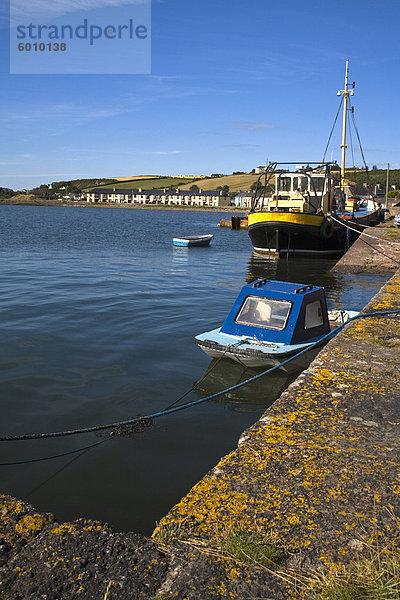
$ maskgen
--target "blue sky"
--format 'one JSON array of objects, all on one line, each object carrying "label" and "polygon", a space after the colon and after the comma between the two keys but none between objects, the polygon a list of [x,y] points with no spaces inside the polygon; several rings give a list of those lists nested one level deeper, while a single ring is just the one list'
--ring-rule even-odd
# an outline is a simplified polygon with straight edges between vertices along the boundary
[{"label": "blue sky", "polygon": [[[267,160],[303,162],[321,160],[339,103],[337,91],[343,88],[345,59],[350,58],[350,81],[356,80],[355,94],[352,100],[366,159],[369,165],[400,168],[399,93],[400,42],[398,32],[400,4],[391,0],[342,1],[288,0],[284,2],[221,0],[152,0],[152,67],[149,75],[9,75],[8,11],[3,7],[0,35],[1,63],[0,113],[1,127],[0,186],[20,189],[64,179],[123,176],[146,174],[193,174],[228,173],[239,170],[247,171]],[[47,5],[58,5],[62,10],[91,12],[97,8],[129,11],[129,0],[32,0],[26,5],[46,10]],[[340,131],[332,139],[328,158],[339,159]],[[354,135],[354,160],[360,166],[361,160]]]}]

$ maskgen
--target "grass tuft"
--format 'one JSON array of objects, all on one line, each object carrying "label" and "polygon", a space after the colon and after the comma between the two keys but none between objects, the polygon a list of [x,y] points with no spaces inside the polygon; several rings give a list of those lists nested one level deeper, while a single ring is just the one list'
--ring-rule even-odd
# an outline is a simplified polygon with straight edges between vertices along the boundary
[{"label": "grass tuft", "polygon": [[229,531],[219,542],[221,549],[238,561],[251,566],[265,567],[269,567],[280,564],[283,560],[283,554],[281,550],[278,546],[274,536],[245,530]]},{"label": "grass tuft", "polygon": [[164,524],[158,524],[155,532],[153,535],[154,539],[160,543],[166,546],[171,546],[184,537],[187,532],[184,529],[180,523],[168,523]]},{"label": "grass tuft", "polygon": [[400,228],[396,228],[392,227],[390,228],[388,228],[385,234],[385,238],[388,240],[397,240],[400,236]]},{"label": "grass tuft", "polygon": [[306,600],[400,600],[400,552],[388,557],[381,558],[378,554],[375,558],[361,559],[348,566],[336,566],[324,573],[315,574],[309,586],[310,592],[305,596]]},{"label": "grass tuft", "polygon": [[382,347],[389,348],[399,348],[400,346],[400,338],[396,337],[388,338],[387,339],[379,337],[369,337],[365,340],[371,343]]}]

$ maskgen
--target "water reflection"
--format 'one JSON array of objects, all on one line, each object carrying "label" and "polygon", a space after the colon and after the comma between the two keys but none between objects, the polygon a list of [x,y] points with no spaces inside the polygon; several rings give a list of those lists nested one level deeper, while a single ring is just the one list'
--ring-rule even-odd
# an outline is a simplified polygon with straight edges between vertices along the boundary
[{"label": "water reflection", "polygon": [[329,272],[337,261],[318,258],[311,258],[279,259],[258,254],[253,252],[250,257],[246,278],[246,282],[249,283],[255,279],[259,278],[263,278],[302,283],[313,283],[318,284],[318,280],[322,277],[330,276],[334,279],[337,275]]},{"label": "water reflection", "polygon": [[[291,382],[295,380],[300,371],[289,374],[280,369],[251,383],[215,399],[215,402],[230,406],[234,410],[242,412],[257,412],[272,405]],[[202,378],[195,383],[194,390],[198,397],[202,398],[243,382],[266,370],[266,368],[248,368],[229,359],[213,359],[208,366]]]},{"label": "water reflection", "polygon": [[358,274],[356,281],[354,274],[336,271],[332,270],[337,261],[318,258],[274,259],[253,252],[248,263],[246,282],[250,283],[256,279],[263,278],[307,284],[312,284],[324,287],[329,309],[362,310],[374,294],[388,278],[386,274],[370,274],[366,273]]}]

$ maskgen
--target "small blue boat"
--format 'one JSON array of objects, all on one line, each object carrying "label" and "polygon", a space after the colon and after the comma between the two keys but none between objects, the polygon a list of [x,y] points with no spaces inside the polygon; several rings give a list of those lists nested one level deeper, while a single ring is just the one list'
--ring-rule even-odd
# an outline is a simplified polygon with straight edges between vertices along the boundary
[{"label": "small blue boat", "polygon": [[[259,279],[243,287],[238,296],[222,327],[201,334],[195,337],[196,344],[210,357],[215,358],[223,356],[234,360],[248,367],[271,366],[277,365],[315,343],[331,331],[331,325],[338,325],[358,313],[351,311],[333,311],[328,314],[324,289],[322,287],[263,279]],[[290,371],[306,367],[313,358],[309,352],[292,361],[285,369]]]},{"label": "small blue boat", "polygon": [[211,233],[206,235],[192,236],[185,236],[173,238],[173,244],[176,246],[209,246],[211,241],[214,236]]}]

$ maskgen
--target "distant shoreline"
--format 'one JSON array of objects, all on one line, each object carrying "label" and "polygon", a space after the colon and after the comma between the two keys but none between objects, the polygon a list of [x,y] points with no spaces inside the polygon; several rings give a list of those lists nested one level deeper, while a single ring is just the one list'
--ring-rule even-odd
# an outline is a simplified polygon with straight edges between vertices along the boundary
[{"label": "distant shoreline", "polygon": [[98,203],[76,202],[77,201],[66,202],[40,199],[36,200],[30,199],[24,200],[20,198],[14,201],[10,198],[0,202],[0,205],[17,206],[38,206],[71,207],[89,208],[96,207],[116,209],[163,210],[180,210],[194,212],[210,212],[239,213],[243,214],[247,211],[234,206],[226,207],[207,207],[160,205],[136,204]]}]

